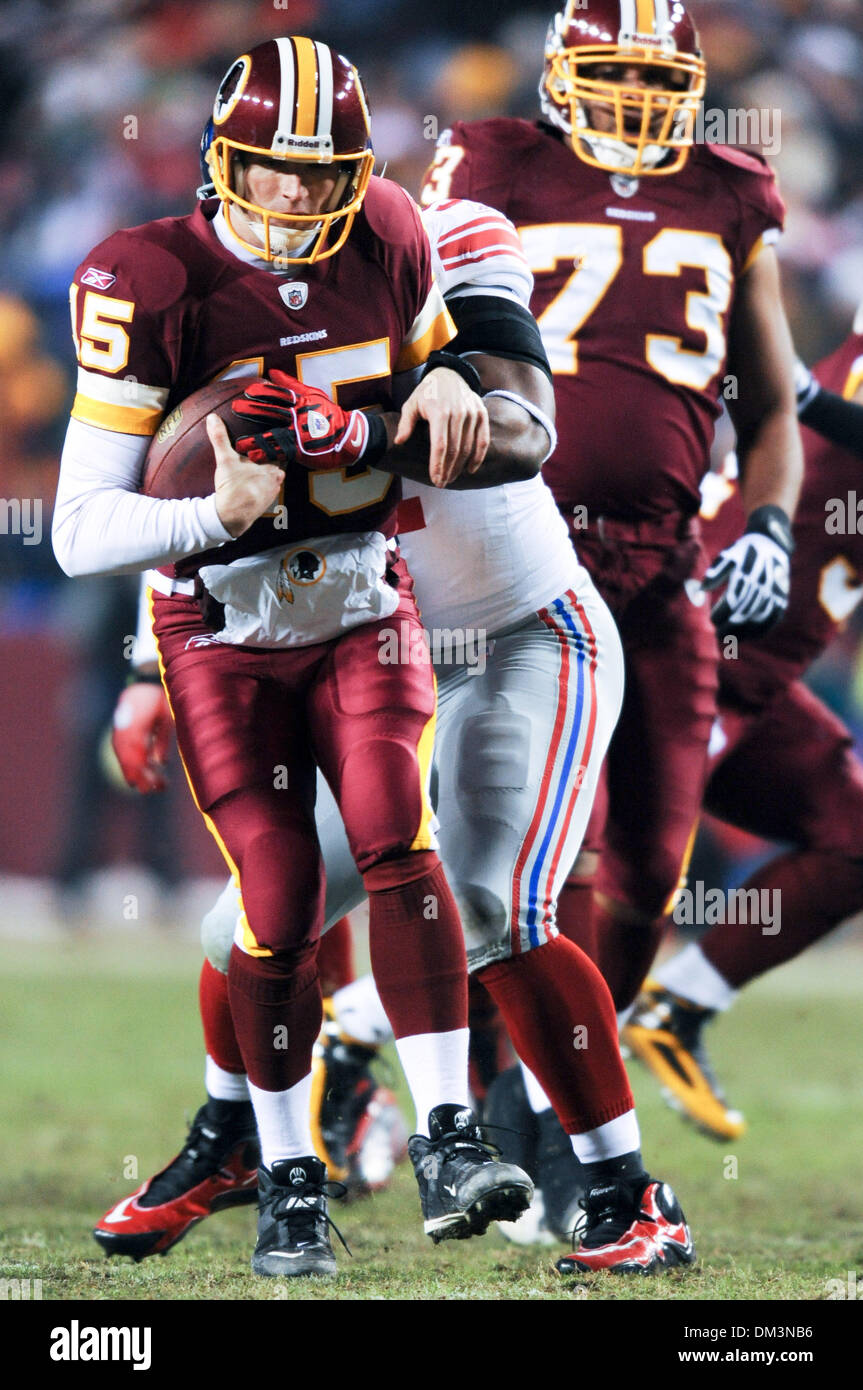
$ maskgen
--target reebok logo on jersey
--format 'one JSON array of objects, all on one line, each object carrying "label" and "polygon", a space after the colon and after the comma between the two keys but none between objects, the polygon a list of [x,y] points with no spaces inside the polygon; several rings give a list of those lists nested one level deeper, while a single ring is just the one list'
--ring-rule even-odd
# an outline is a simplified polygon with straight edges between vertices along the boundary
[{"label": "reebok logo on jersey", "polygon": [[108,272],[100,270],[91,266],[86,269],[81,278],[81,283],[102,290],[106,290],[116,282],[116,276]]}]

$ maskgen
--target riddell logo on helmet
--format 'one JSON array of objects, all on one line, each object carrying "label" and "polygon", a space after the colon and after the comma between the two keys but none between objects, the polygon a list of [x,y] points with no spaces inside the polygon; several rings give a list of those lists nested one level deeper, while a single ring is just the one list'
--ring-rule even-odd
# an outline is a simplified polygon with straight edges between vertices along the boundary
[{"label": "riddell logo on helmet", "polygon": [[297,149],[310,150],[323,155],[331,153],[331,141],[326,138],[314,136],[300,136],[293,134],[278,133],[273,144]]}]

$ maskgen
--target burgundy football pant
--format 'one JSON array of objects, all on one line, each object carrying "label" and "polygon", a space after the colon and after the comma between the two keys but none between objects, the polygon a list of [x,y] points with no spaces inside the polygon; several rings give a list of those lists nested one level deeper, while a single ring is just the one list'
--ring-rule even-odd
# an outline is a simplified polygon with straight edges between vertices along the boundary
[{"label": "burgundy football pant", "polygon": [[759,869],[743,887],[779,893],[780,916],[778,932],[763,932],[758,924],[717,923],[700,939],[701,950],[729,983],[738,988],[758,975],[790,959],[863,907],[863,767],[853,752],[849,731],[799,680],[780,693],[760,712],[746,713],[729,709],[720,701],[722,730],[728,742],[713,762],[704,807],[721,820],[762,837],[797,846]]},{"label": "burgundy football pant", "polygon": [[[358,627],[331,641],[304,648],[269,650],[222,645],[208,630],[193,599],[154,596],[154,625],[184,764],[195,798],[239,881],[243,900],[243,950],[233,949],[229,974],[231,1006],[249,1079],[266,1090],[283,1090],[307,1074],[312,1044],[320,1026],[320,996],[315,957],[324,912],[322,861],[314,822],[315,764],[321,767],[339,804],[350,847],[370,894],[370,937],[379,990],[397,1036],[446,1031],[466,1026],[466,965],[459,916],[432,846],[432,814],[426,791],[434,725],[435,692],[429,663],[382,664],[378,633],[403,621],[420,626],[409,577],[399,561],[400,607],[390,619]],[[423,915],[423,904],[434,898],[435,916]]]}]

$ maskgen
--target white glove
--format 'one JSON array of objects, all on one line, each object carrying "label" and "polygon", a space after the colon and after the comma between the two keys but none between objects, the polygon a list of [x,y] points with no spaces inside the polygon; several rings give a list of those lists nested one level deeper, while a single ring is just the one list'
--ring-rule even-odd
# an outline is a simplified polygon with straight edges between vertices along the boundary
[{"label": "white glove", "polygon": [[742,638],[762,636],[780,621],[788,606],[790,586],[790,558],[793,548],[789,520],[781,508],[766,506],[756,510],[749,519],[746,533],[717,557],[702,581],[702,588],[710,592],[726,584],[726,592],[713,607],[711,616],[720,636],[735,635]]}]

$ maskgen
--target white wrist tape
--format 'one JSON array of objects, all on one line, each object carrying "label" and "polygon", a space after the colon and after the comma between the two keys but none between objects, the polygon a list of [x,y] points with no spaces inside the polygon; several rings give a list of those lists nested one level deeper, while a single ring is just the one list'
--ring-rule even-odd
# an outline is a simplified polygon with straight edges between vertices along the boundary
[{"label": "white wrist tape", "polygon": [[487,400],[493,397],[500,397],[509,400],[523,408],[547,433],[549,440],[549,448],[541,461],[543,465],[556,449],[558,441],[557,434],[554,423],[540,408],[527,399],[514,392],[503,389],[496,389],[484,393],[483,399]]}]

